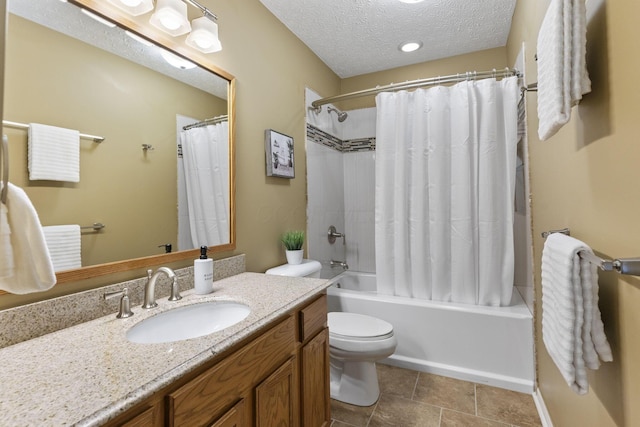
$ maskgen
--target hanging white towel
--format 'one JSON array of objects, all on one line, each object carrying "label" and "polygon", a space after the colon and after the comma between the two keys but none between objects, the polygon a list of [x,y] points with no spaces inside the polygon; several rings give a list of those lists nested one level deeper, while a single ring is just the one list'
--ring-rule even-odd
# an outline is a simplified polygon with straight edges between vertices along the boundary
[{"label": "hanging white towel", "polygon": [[551,357],[570,387],[578,394],[585,394],[589,391],[586,368],[598,369],[601,361],[612,361],[612,353],[605,334],[598,303],[597,267],[579,256],[580,251],[593,252],[586,244],[574,238],[558,233],[554,233],[547,237],[542,254],[542,327],[543,341]]},{"label": "hanging white towel", "polygon": [[[0,289],[17,294],[23,294],[42,291],[49,289],[56,283],[56,277],[46,244],[43,231],[36,211],[28,197],[22,189],[9,183],[7,199],[7,216],[8,224],[11,230],[11,247],[0,246],[0,251],[9,250],[13,259],[13,274],[8,276],[0,276]],[[4,260],[4,252],[0,256],[0,263]]]},{"label": "hanging white towel", "polygon": [[43,227],[46,243],[56,272],[66,270],[73,269],[81,267],[81,231],[79,225],[59,225],[55,226],[47,226]]},{"label": "hanging white towel", "polygon": [[79,182],[79,131],[40,124],[30,123],[28,133],[28,167],[30,180],[51,180],[58,181]]},{"label": "hanging white towel", "polygon": [[[8,213],[7,206],[0,202],[0,279],[13,276],[14,272],[13,250],[11,244],[11,229],[8,220]],[[0,182],[0,192],[3,186]]]},{"label": "hanging white towel", "polygon": [[541,140],[545,140],[551,137],[565,124],[569,121],[571,114],[571,108],[582,99],[582,95],[591,91],[591,84],[586,67],[586,11],[585,0],[551,0],[539,31],[537,46],[538,88],[538,110],[539,122],[538,133]]}]

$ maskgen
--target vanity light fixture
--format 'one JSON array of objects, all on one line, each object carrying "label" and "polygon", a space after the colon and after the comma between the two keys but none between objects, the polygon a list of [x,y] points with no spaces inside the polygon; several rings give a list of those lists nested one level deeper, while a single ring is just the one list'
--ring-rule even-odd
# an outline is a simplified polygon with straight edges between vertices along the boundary
[{"label": "vanity light fixture", "polygon": [[187,5],[181,0],[158,0],[156,8],[149,21],[155,27],[173,36],[178,36],[183,35],[191,31],[191,26],[187,17]]},{"label": "vanity light fixture", "polygon": [[[207,8],[194,0],[157,0],[155,10],[149,20],[153,26],[170,35],[175,37],[190,33],[185,41],[187,45],[203,53],[211,53],[220,51],[222,47],[218,34],[217,16]],[[153,0],[107,0],[112,4],[131,15],[135,16],[144,14],[153,10]],[[197,7],[204,16],[195,19],[190,23],[187,16],[187,4]]]},{"label": "vanity light fixture", "polygon": [[421,43],[423,42],[405,42],[407,43],[402,43],[399,47],[399,49],[403,52],[407,53],[415,51],[421,48],[423,44]]},{"label": "vanity light fixture", "polygon": [[221,43],[218,37],[218,24],[207,16],[203,16],[192,21],[192,30],[186,40],[186,44],[204,53],[211,53],[220,51],[222,48]]},{"label": "vanity light fixture", "polygon": [[153,10],[153,0],[108,0],[109,2],[133,16],[141,15]]}]

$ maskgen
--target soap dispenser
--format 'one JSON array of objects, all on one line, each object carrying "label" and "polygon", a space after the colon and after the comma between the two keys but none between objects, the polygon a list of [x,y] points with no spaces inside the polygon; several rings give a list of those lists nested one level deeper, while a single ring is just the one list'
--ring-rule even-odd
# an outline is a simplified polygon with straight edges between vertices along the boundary
[{"label": "soap dispenser", "polygon": [[194,261],[194,270],[195,294],[208,294],[213,292],[213,259],[209,259],[207,256],[207,246],[201,246],[200,251],[200,257]]}]

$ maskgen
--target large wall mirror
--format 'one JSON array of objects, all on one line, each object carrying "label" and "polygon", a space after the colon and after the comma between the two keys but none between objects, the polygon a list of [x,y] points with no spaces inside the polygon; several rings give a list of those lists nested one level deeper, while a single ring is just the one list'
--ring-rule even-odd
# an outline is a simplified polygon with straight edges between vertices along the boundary
[{"label": "large wall mirror", "polygon": [[[4,120],[3,133],[9,136],[10,182],[24,189],[37,210],[43,226],[70,225],[85,227],[81,233],[81,267],[57,271],[58,284],[101,275],[196,257],[199,245],[207,244],[214,253],[235,249],[233,105],[235,84],[233,77],[211,64],[212,59],[202,54],[190,55],[187,48],[159,40],[167,49],[144,41],[162,39],[145,26],[111,11],[107,3],[88,0],[65,2],[58,0],[10,0],[8,4],[4,93]],[[28,165],[28,131],[18,124],[37,123],[69,129],[106,138],[100,144],[87,137],[80,139],[80,179],[78,183],[30,179]],[[190,199],[197,193],[188,183],[201,180],[189,176],[203,165],[192,166],[183,158],[185,141],[195,138],[184,126],[215,118],[204,127],[217,139],[212,169],[218,174],[212,186],[197,191],[214,194],[214,202]],[[189,204],[216,216],[215,223],[206,226],[210,233],[202,238],[197,226],[190,225]],[[109,27],[80,12],[81,5],[119,24]],[[190,56],[191,63],[171,65],[168,60]],[[91,229],[94,223],[104,224],[104,229]]]}]

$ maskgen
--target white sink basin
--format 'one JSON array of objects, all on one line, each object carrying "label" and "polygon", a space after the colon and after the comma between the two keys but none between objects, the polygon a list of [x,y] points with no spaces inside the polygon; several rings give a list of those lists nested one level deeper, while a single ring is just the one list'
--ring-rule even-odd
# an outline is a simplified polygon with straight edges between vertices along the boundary
[{"label": "white sink basin", "polygon": [[166,343],[204,336],[222,330],[239,322],[246,318],[250,312],[250,308],[246,305],[240,303],[212,301],[213,302],[200,303],[177,308],[167,311],[146,319],[135,325],[127,331],[126,336],[130,342],[147,344],[152,343]]}]

